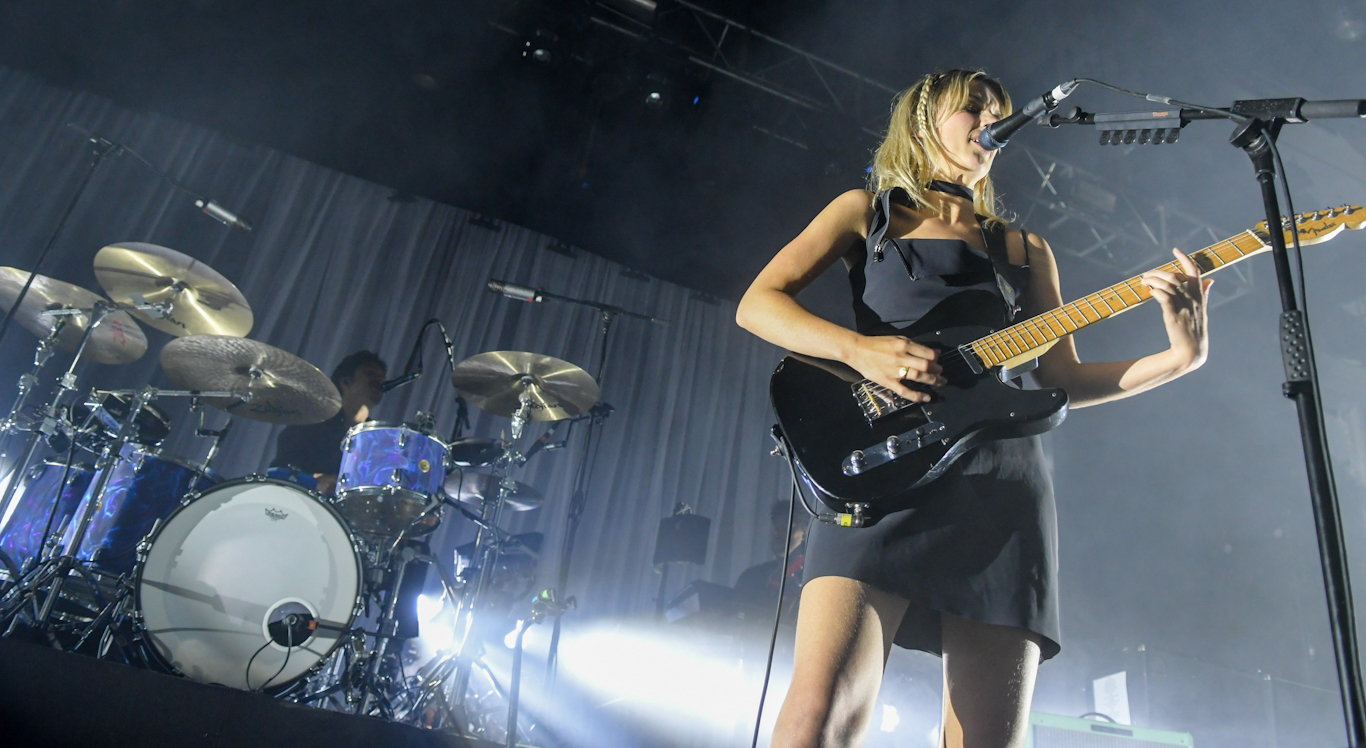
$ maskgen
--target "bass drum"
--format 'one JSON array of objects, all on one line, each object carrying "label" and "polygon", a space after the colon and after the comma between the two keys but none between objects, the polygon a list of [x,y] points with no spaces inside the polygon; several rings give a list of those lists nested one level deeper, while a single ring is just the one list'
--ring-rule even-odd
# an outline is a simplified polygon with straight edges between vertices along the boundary
[{"label": "bass drum", "polygon": [[294,483],[252,477],[227,482],[209,489],[169,516],[143,546],[137,580],[137,604],[146,641],[156,657],[176,672],[197,681],[248,690],[276,689],[305,675],[332,652],[349,631],[361,606],[362,560],[347,525],[325,501]]}]

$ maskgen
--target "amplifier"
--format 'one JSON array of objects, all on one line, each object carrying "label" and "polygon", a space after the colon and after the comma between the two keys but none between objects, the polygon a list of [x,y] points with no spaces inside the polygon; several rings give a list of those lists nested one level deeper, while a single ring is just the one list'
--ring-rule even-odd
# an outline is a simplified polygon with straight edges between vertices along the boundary
[{"label": "amplifier", "polygon": [[1185,748],[1193,748],[1193,737],[1188,733],[1159,730],[1112,723],[1033,712],[1030,716],[1029,727],[1026,740],[1026,748],[1159,748],[1167,746],[1181,746]]}]

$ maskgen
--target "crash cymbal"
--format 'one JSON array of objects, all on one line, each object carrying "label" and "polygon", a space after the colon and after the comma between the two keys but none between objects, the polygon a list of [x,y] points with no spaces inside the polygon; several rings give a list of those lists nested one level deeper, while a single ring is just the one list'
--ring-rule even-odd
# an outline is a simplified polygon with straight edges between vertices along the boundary
[{"label": "crash cymbal", "polygon": [[246,300],[234,285],[213,269],[182,253],[156,245],[138,242],[124,242],[104,247],[95,255],[94,268],[98,281],[110,298],[121,303],[171,303],[172,307],[164,317],[141,311],[132,312],[136,317],[152,327],[177,336],[208,334],[242,337],[252,330],[253,314]]},{"label": "crash cymbal", "polygon": [[516,351],[498,351],[478,354],[463,361],[452,371],[452,384],[477,407],[491,413],[511,417],[518,410],[521,393],[526,392],[531,396],[530,421],[555,421],[575,416],[587,411],[598,401],[600,390],[593,378],[582,369],[568,362],[545,355]]},{"label": "crash cymbal", "polygon": [[[499,476],[491,474],[456,471],[447,476],[443,489],[447,495],[478,514],[484,501],[496,498],[500,482]],[[526,511],[537,508],[543,503],[543,497],[541,493],[527,484],[514,481],[512,491],[505,500],[505,509],[512,511]]]},{"label": "crash cymbal", "polygon": [[245,402],[230,398],[206,398],[205,403],[248,419],[276,424],[299,425],[318,423],[334,416],[341,408],[341,397],[331,380],[310,363],[285,351],[257,341],[229,336],[193,335],[170,341],[163,349],[160,358],[161,366],[177,386],[190,390],[251,393],[251,401]]},{"label": "crash cymbal", "polygon": [[[66,308],[89,310],[104,297],[78,286],[39,275],[34,280],[20,307],[14,313],[14,320],[28,331],[41,338],[47,338],[59,320],[65,319],[66,323],[57,339],[57,347],[68,352],[76,351],[90,318],[88,314],[59,316],[48,315],[45,311]],[[146,352],[148,345],[144,333],[128,313],[119,311],[107,315],[92,334],[84,353],[84,359],[107,364],[122,364],[137,360]],[[0,308],[12,309],[15,300],[30,276],[29,272],[9,267],[0,267]]]}]

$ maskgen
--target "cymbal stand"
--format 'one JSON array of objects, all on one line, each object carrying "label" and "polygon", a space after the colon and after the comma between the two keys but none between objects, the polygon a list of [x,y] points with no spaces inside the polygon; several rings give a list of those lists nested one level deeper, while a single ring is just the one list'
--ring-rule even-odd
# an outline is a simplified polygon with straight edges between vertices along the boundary
[{"label": "cymbal stand", "polygon": [[[4,419],[0,421],[0,440],[4,440],[11,434],[24,430],[19,427],[19,417],[28,398],[38,384],[38,376],[53,353],[56,341],[67,322],[63,319],[58,319],[49,335],[40,342],[35,352],[33,368],[21,376],[18,385],[18,394],[9,412]],[[16,463],[9,472],[9,478],[0,497],[0,528],[2,528],[13,509],[10,505],[13,500],[22,474],[19,469],[26,468],[31,458],[31,451],[36,448],[37,438],[31,435],[25,446],[25,457]],[[0,457],[6,456],[0,451]]]},{"label": "cymbal stand", "polygon": [[205,429],[206,410],[203,406],[200,395],[191,395],[190,409],[198,414],[198,426],[195,432],[196,436],[212,438],[213,442],[207,454],[198,469],[194,485],[199,485],[210,468],[219,450],[221,443],[228,433],[233,423],[233,417],[229,414],[228,421],[219,429]]},{"label": "cymbal stand", "polygon": [[[53,607],[70,572],[81,568],[76,555],[94,518],[102,508],[106,490],[113,475],[113,467],[136,430],[136,418],[146,404],[160,397],[204,397],[250,399],[250,393],[161,390],[149,386],[135,391],[131,390],[109,391],[114,394],[132,397],[128,411],[114,439],[106,444],[96,464],[96,479],[88,491],[92,499],[86,503],[85,510],[76,521],[72,538],[60,554],[40,565],[7,595],[11,600],[0,599],[0,622],[8,621],[4,634],[12,634],[19,621],[20,615],[30,601],[34,601],[46,585],[47,592],[32,621],[35,628],[48,632],[49,640],[55,642],[49,629]],[[59,388],[59,396],[74,387],[74,376],[69,369]],[[87,330],[77,354],[77,360],[94,326],[93,323]]]}]

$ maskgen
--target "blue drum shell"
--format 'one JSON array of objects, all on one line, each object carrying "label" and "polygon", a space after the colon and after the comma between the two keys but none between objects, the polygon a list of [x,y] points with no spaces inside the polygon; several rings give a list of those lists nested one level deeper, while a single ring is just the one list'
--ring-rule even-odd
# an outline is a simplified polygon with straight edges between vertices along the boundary
[{"label": "blue drum shell", "polygon": [[[196,481],[198,469],[175,459],[126,447],[123,458],[114,463],[102,504],[92,519],[75,557],[91,562],[96,569],[115,574],[131,573],[136,565],[137,546],[158,521],[173,513],[186,494],[219,483],[220,479],[210,471]],[[65,547],[74,536],[75,526],[91,497],[88,489],[62,541]],[[98,471],[89,488],[94,488],[99,476]]]},{"label": "blue drum shell", "polygon": [[343,443],[343,454],[337,486],[338,493],[369,489],[382,489],[387,492],[407,492],[425,497],[440,494],[445,481],[447,448],[440,440],[404,427],[385,427],[367,423],[354,428]]},{"label": "blue drum shell", "polygon": [[[77,463],[72,465],[59,501],[56,496],[65,471],[65,462],[49,461],[30,469],[23,485],[19,487],[14,496],[15,508],[0,532],[0,548],[18,568],[22,569],[37,559],[46,532],[50,529],[53,534],[60,532],[73,515],[93,477],[94,471],[91,466]],[[56,515],[49,518],[55,508]]]}]

